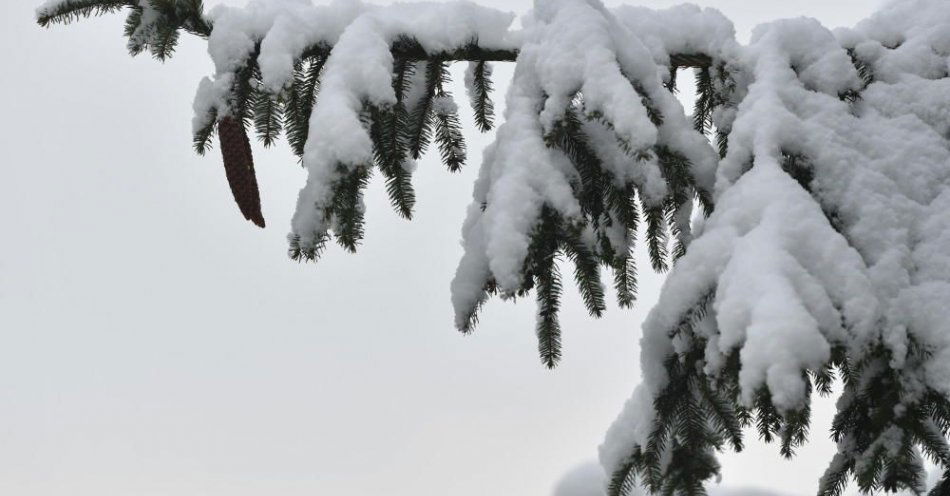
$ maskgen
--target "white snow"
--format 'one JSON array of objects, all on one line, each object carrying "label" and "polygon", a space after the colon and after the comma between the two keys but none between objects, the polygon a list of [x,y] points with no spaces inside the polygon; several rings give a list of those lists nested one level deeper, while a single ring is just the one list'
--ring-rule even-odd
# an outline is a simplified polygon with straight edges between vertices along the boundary
[{"label": "white snow", "polygon": [[710,8],[701,8],[692,4],[683,4],[664,9],[654,9],[631,5],[622,5],[612,10],[616,17],[648,47],[657,63],[668,66],[670,54],[704,54],[721,59],[729,58],[740,48],[735,39],[735,30],[732,22],[716,9]]}]

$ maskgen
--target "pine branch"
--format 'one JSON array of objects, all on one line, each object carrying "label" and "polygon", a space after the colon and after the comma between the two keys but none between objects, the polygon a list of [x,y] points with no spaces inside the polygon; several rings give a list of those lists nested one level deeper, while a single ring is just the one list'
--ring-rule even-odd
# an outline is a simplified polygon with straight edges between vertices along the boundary
[{"label": "pine branch", "polygon": [[257,60],[260,50],[260,44],[258,43],[241,68],[235,71],[234,81],[228,99],[228,109],[219,109],[219,113],[226,113],[243,121],[245,125],[252,126],[254,113],[253,102],[257,86],[256,82],[259,71]]},{"label": "pine branch", "polygon": [[147,48],[147,39],[139,34],[142,29],[143,15],[143,7],[138,4],[130,6],[130,12],[126,19],[124,27],[124,34],[127,39],[128,37],[127,48],[131,56],[136,56]]},{"label": "pine branch", "polygon": [[562,248],[575,267],[575,279],[586,307],[591,316],[599,318],[606,309],[604,289],[600,277],[599,263],[595,255],[583,239],[580,228],[569,226],[564,229]]},{"label": "pine branch", "polygon": [[715,92],[710,71],[708,67],[697,69],[695,75],[696,79],[697,97],[693,113],[694,127],[697,131],[704,135],[708,134],[713,125],[712,118],[712,112],[715,106]]},{"label": "pine branch", "polygon": [[787,459],[793,458],[797,448],[802,446],[807,442],[807,438],[810,426],[811,406],[811,399],[810,395],[811,387],[809,383],[806,398],[802,406],[798,411],[787,412],[783,417],[783,423],[780,434],[781,439],[780,444],[780,454]]},{"label": "pine branch", "polygon": [[364,235],[364,225],[363,192],[368,185],[371,170],[365,166],[358,166],[349,171],[341,164],[339,168],[342,176],[335,184],[333,189],[334,195],[331,204],[326,213],[328,219],[334,227],[334,231],[338,244],[350,252],[355,252]]},{"label": "pine branch", "polygon": [[153,35],[148,45],[150,52],[155,59],[164,62],[173,55],[178,43],[180,36],[179,27],[168,24],[163,24],[156,27]]},{"label": "pine branch", "polygon": [[373,147],[376,164],[386,179],[386,189],[394,208],[406,219],[411,219],[415,200],[415,195],[411,180],[411,170],[408,160],[407,139],[404,135],[409,124],[410,117],[406,108],[405,97],[409,89],[411,77],[414,72],[413,64],[405,60],[395,60],[394,65],[393,89],[397,100],[393,106],[385,108],[371,107],[370,112],[371,120],[368,125],[373,143]]},{"label": "pine branch", "polygon": [[826,364],[816,371],[812,371],[812,378],[819,395],[823,397],[830,395],[832,392],[832,385],[835,378],[835,374],[831,364]]},{"label": "pine branch", "polygon": [[131,55],[135,56],[147,50],[159,61],[165,61],[173,55],[178,43],[181,29],[204,38],[210,35],[211,26],[204,17],[203,4],[200,0],[149,0],[145,2],[132,2],[130,6],[131,12],[127,18],[124,31],[128,40],[127,47]]},{"label": "pine branch", "polygon": [[452,81],[446,64],[441,64],[441,73],[437,86],[435,96],[432,101],[432,111],[435,128],[435,140],[439,147],[443,163],[450,172],[456,172],[460,171],[466,159],[466,147],[462,131],[461,123],[457,112],[458,108],[453,99],[451,93],[445,90],[444,86]]},{"label": "pine branch", "polygon": [[705,381],[699,381],[699,389],[705,401],[704,406],[706,410],[708,418],[712,421],[719,431],[725,434],[733,449],[737,452],[741,452],[744,448],[742,429],[742,424],[736,413],[736,408],[733,402],[729,399],[723,396],[720,392],[713,388]]},{"label": "pine branch", "polygon": [[258,84],[252,93],[251,103],[254,125],[258,136],[258,140],[267,148],[275,145],[283,129],[282,106],[279,95],[272,95],[262,88],[259,79]]},{"label": "pine branch", "polygon": [[387,193],[393,206],[401,216],[407,219],[411,219],[415,200],[415,195],[411,180],[411,173],[406,166],[407,154],[400,134],[405,125],[406,117],[406,112],[400,101],[395,106],[387,109],[371,108],[370,135],[373,141],[373,147],[376,164],[385,177]]},{"label": "pine branch", "polygon": [[408,134],[410,157],[418,160],[422,156],[431,140],[433,123],[432,108],[437,89],[441,83],[445,70],[442,60],[430,61],[426,64],[424,88],[420,101],[410,112],[410,125]]},{"label": "pine branch", "polygon": [[795,179],[800,184],[802,188],[811,193],[812,189],[811,184],[814,179],[814,173],[813,168],[808,159],[804,155],[797,153],[782,150],[782,166],[783,170]]},{"label": "pine branch", "polygon": [[673,241],[673,248],[669,253],[671,265],[685,255],[686,251],[686,243],[684,240],[683,228],[680,224],[679,213],[680,209],[686,206],[692,207],[686,203],[691,200],[688,200],[678,203],[672,199],[668,199],[664,204],[664,214],[668,228]]},{"label": "pine branch", "polygon": [[668,74],[668,80],[664,84],[664,85],[670,93],[675,94],[679,92],[677,87],[677,83],[678,69],[676,66],[670,66]]},{"label": "pine branch", "polygon": [[636,450],[631,457],[637,472],[643,476],[643,484],[653,494],[705,494],[703,483],[720,471],[713,455],[714,451],[721,449],[723,437],[732,438],[734,444],[741,447],[741,422],[734,408],[727,406],[726,398],[718,397],[719,391],[714,391],[705,381],[697,364],[704,360],[705,340],[694,333],[695,326],[704,319],[714,298],[714,291],[709,291],[703,295],[667,334],[672,338],[691,345],[683,353],[672,353],[663,361],[668,380],[666,385],[653,400],[655,416],[654,424],[646,445]]},{"label": "pine branch", "polygon": [[925,490],[926,471],[921,458],[909,436],[904,436],[896,455],[885,461],[884,468],[881,474],[878,486],[885,492],[894,493],[906,488],[916,494],[923,494]]},{"label": "pine branch", "polygon": [[729,138],[729,134],[721,130],[717,129],[716,134],[717,149],[719,153],[721,159],[725,158],[728,152]]},{"label": "pine branch", "polygon": [[614,271],[614,288],[617,293],[618,305],[622,308],[631,308],[636,301],[638,289],[637,286],[637,269],[635,257],[629,252],[627,254],[615,260],[612,267]]},{"label": "pine branch", "polygon": [[848,484],[851,472],[854,470],[854,458],[842,453],[838,453],[833,458],[829,466],[820,480],[818,494],[820,496],[841,496]]},{"label": "pine branch", "polygon": [[466,161],[466,149],[460,120],[456,111],[456,105],[452,102],[450,93],[442,93],[434,102],[435,140],[439,146],[442,161],[450,172],[459,172]]},{"label": "pine branch", "polygon": [[211,143],[217,127],[217,111],[212,108],[204,119],[205,124],[194,133],[193,140],[193,146],[196,152],[200,155],[204,155],[211,147]]},{"label": "pine branch", "polygon": [[550,213],[542,223],[541,231],[536,238],[538,242],[533,253],[535,259],[534,278],[538,310],[537,333],[539,344],[539,352],[543,364],[550,369],[555,368],[561,357],[561,330],[558,318],[562,289],[560,272],[557,263],[557,242],[556,238],[557,222]]},{"label": "pine branch", "polygon": [[308,246],[302,246],[300,235],[292,235],[288,236],[288,255],[290,259],[299,262],[314,262],[319,259],[329,240],[329,235],[325,232],[317,234],[315,242]]},{"label": "pine branch", "polygon": [[66,0],[50,8],[43,9],[37,12],[37,21],[40,26],[47,27],[53,24],[68,24],[84,18],[103,15],[119,11],[126,6],[132,6],[137,3],[132,0]]},{"label": "pine branch", "polygon": [[631,308],[637,298],[637,263],[633,251],[638,234],[639,222],[639,213],[636,200],[636,190],[631,184],[621,189],[612,184],[607,183],[606,202],[611,214],[625,231],[625,238],[627,242],[626,250],[617,254],[612,262],[614,273],[614,287],[617,293],[618,305],[622,308]]},{"label": "pine branch", "polygon": [[577,113],[573,107],[569,106],[565,111],[564,117],[553,126],[551,131],[545,136],[546,146],[561,150],[571,161],[580,179],[580,183],[576,187],[578,199],[583,213],[588,217],[594,219],[599,218],[604,211],[604,204],[606,193],[605,189],[609,183],[609,179],[605,174],[602,162],[597,156],[582,129],[582,123]]},{"label": "pine branch", "polygon": [[646,110],[648,117],[655,127],[661,127],[664,121],[664,117],[661,111],[654,103],[652,98],[638,82],[631,78],[627,77],[634,89],[641,96],[641,102]]},{"label": "pine branch", "polygon": [[714,62],[712,58],[707,55],[700,53],[683,53],[679,54],[670,54],[671,67],[682,68],[695,68],[710,67]]},{"label": "pine branch", "polygon": [[319,86],[319,80],[322,69],[327,59],[327,55],[308,55],[296,64],[293,79],[287,100],[284,105],[284,119],[287,138],[295,155],[302,157],[304,153],[304,149],[309,136],[309,127],[312,110],[315,104]]},{"label": "pine branch", "polygon": [[950,446],[946,438],[946,431],[937,426],[932,419],[921,414],[918,418],[913,419],[908,429],[916,442],[923,450],[926,455],[935,463],[945,467],[950,467]]},{"label": "pine branch", "polygon": [[629,496],[636,487],[636,462],[631,461],[626,463],[613,473],[607,491],[607,496]]},{"label": "pine branch", "polygon": [[493,90],[493,84],[491,80],[492,68],[490,64],[484,60],[479,60],[472,63],[472,105],[474,113],[474,120],[476,125],[480,131],[485,132],[491,130],[494,124],[494,105],[489,95]]},{"label": "pine branch", "polygon": [[771,399],[771,394],[767,387],[762,386],[756,393],[753,400],[753,409],[755,413],[755,418],[756,428],[760,439],[767,443],[771,443],[777,435],[780,435],[782,428],[782,417],[778,410],[774,405]]},{"label": "pine branch", "polygon": [[860,454],[861,465],[856,467],[854,475],[858,486],[862,493],[870,493],[879,488],[879,480],[885,464],[886,458],[886,447],[882,442],[871,446],[864,452]]},{"label": "pine branch", "polygon": [[860,58],[854,48],[848,48],[847,52],[861,79],[863,84],[862,91],[872,84],[875,79],[872,66]]},{"label": "pine branch", "polygon": [[654,270],[661,273],[669,270],[667,245],[668,241],[666,218],[664,208],[661,204],[660,206],[643,207],[647,223],[646,233],[650,259]]},{"label": "pine branch", "polygon": [[498,292],[496,282],[490,276],[485,284],[477,302],[471,308],[463,321],[464,323],[457,329],[464,334],[468,334],[473,333],[478,324],[480,312],[489,297],[496,295]]},{"label": "pine branch", "polygon": [[415,61],[496,61],[515,62],[518,54],[517,50],[486,49],[478,45],[478,40],[472,40],[457,48],[443,51],[427,52],[417,40],[408,35],[399,37],[392,47],[393,57]]}]

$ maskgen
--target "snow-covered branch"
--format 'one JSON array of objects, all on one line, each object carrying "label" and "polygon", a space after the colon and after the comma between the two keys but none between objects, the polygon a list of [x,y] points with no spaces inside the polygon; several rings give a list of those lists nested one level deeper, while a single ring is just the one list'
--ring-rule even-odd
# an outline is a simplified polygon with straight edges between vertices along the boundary
[{"label": "snow-covered branch", "polygon": [[[477,322],[479,308],[492,294],[508,298],[535,292],[538,302],[537,336],[543,364],[553,367],[560,358],[561,258],[569,262],[588,311],[598,317],[606,307],[602,271],[610,271],[619,304],[629,306],[636,300],[635,238],[643,231],[654,270],[673,270],[643,328],[641,383],[600,449],[612,496],[641,489],[668,494],[699,494],[720,469],[714,453],[728,447],[743,449],[744,428],[753,426],[788,457],[808,438],[811,396],[829,393],[836,377],[844,386],[831,434],[839,448],[818,488],[822,495],[839,496],[852,478],[863,492],[924,489],[922,453],[948,471],[937,491],[950,491],[950,305],[950,5],[944,0],[896,0],[853,29],[828,30],[815,20],[801,18],[760,25],[747,46],[737,43],[732,23],[717,11],[688,5],[659,10],[625,6],[609,9],[597,0],[539,0],[514,31],[514,15],[463,1],[379,6],[347,0],[317,6],[305,0],[253,1],[243,8],[219,6],[206,13],[200,0],[49,0],[36,13],[42,26],[129,8],[129,50],[170,57],[181,30],[206,38],[216,73],[202,81],[194,105],[195,146],[203,153],[217,130],[229,181],[244,216],[263,226],[246,127],[252,125],[265,146],[284,133],[308,172],[291,226],[290,251],[293,258],[314,260],[331,239],[353,252],[363,239],[363,192],[373,171],[382,174],[394,209],[410,218],[415,200],[411,177],[417,159],[435,142],[449,171],[459,170],[467,153],[453,95],[448,91],[449,63],[467,61],[466,88],[480,130],[493,127],[492,62],[516,63],[496,141],[486,151],[462,233],[464,253],[451,287],[457,328],[469,333]],[[696,68],[697,106],[689,116],[674,95],[678,68]]]}]

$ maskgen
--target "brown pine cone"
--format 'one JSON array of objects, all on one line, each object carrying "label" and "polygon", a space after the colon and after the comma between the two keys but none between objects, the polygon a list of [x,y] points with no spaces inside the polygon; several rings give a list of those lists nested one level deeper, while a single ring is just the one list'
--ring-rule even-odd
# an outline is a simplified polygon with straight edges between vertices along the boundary
[{"label": "brown pine cone", "polygon": [[242,213],[245,218],[261,228],[265,227],[265,222],[261,212],[261,205],[259,191],[255,173],[251,148],[248,136],[242,122],[236,118],[228,116],[220,120],[218,124],[218,131],[224,166],[228,182],[234,198]]}]

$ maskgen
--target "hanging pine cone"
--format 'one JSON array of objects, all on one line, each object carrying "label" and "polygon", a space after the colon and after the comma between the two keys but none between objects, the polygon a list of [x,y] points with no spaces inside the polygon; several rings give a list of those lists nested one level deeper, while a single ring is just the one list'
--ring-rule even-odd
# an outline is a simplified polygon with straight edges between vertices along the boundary
[{"label": "hanging pine cone", "polygon": [[235,200],[245,218],[261,228],[265,227],[265,222],[261,212],[261,205],[259,191],[253,164],[253,159],[249,139],[242,122],[238,119],[228,116],[220,120],[218,127],[220,146],[222,153],[224,166],[228,182]]}]

